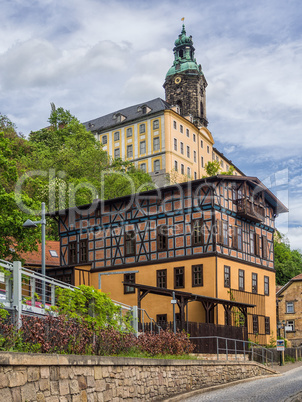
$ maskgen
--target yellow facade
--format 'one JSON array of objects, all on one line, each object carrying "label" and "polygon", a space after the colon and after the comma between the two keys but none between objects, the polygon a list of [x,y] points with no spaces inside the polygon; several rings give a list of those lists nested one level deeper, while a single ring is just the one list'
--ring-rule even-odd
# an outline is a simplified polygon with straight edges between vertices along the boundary
[{"label": "yellow facade", "polygon": [[[171,183],[176,183],[191,180],[199,179],[206,175],[205,166],[207,163],[217,159],[221,166],[221,171],[227,171],[231,165],[229,161],[220,154],[220,156],[213,150],[214,144],[214,140],[210,131],[205,127],[201,127],[197,128],[190,120],[177,113],[176,108],[163,110],[159,115],[148,117],[148,113],[143,120],[141,118],[131,124],[125,122],[121,122],[121,126],[114,127],[109,131],[105,131],[97,135],[105,151],[114,158],[120,157],[121,159],[132,161],[136,166],[149,173],[154,174],[160,171],[165,174],[169,174]],[[235,168],[235,174],[242,174],[239,170]],[[128,135],[129,129],[132,134]]]},{"label": "yellow facade", "polygon": [[[157,270],[167,270],[167,289],[174,289],[174,268],[184,267],[185,277],[183,291],[210,297],[257,305],[248,309],[248,318],[249,328],[252,328],[252,315],[259,315],[259,331],[263,335],[249,334],[249,338],[262,344],[269,344],[271,336],[276,339],[276,299],[274,290],[275,278],[275,272],[271,270],[265,270],[254,265],[218,257],[205,257],[175,262],[157,263],[148,266],[130,267],[124,270],[112,270],[101,273],[91,273],[91,285],[108,294],[114,300],[131,306],[138,305],[137,292],[125,294],[123,282],[125,273],[135,273],[135,283],[157,287]],[[141,308],[146,310],[149,316],[156,320],[158,314],[167,314],[167,321],[173,321],[173,312],[170,297],[149,294],[142,301]],[[188,310],[188,321],[195,322],[205,322],[205,312],[200,302],[190,302]],[[192,286],[192,266],[203,264],[203,286]],[[225,326],[225,312],[222,305],[218,305],[215,309],[213,323]],[[230,287],[225,287],[224,280],[224,266],[230,267]],[[257,294],[252,294],[252,273],[256,273],[258,280]],[[243,270],[245,279],[244,291],[239,291],[239,270]],[[270,317],[270,333],[264,336],[264,317]],[[264,276],[269,277],[270,290],[268,295],[264,294]],[[178,313],[178,307],[175,312]]]}]

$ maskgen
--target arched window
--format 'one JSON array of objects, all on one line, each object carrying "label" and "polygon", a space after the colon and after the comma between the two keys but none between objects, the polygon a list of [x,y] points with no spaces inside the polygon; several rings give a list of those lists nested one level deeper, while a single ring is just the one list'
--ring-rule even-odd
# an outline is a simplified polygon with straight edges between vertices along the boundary
[{"label": "arched window", "polygon": [[183,49],[179,50],[179,57],[182,58],[183,58],[183,50],[181,50]]}]

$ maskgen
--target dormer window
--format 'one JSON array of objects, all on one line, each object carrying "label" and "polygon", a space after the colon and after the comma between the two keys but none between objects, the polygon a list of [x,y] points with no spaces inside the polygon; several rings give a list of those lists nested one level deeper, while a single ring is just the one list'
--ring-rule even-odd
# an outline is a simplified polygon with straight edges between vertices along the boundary
[{"label": "dormer window", "polygon": [[138,108],[138,112],[142,112],[142,114],[146,114],[150,112],[151,110],[147,105],[143,105],[139,107]]},{"label": "dormer window", "polygon": [[114,120],[115,118],[116,123],[119,123],[125,120],[126,118],[127,117],[121,114],[122,113],[118,113],[114,115],[113,118]]}]

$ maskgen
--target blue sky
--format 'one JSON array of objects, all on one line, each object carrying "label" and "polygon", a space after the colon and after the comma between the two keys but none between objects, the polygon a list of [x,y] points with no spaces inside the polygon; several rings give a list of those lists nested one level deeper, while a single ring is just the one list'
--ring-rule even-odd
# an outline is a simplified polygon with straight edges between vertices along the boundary
[{"label": "blue sky", "polygon": [[157,97],[164,97],[163,84],[166,73],[173,61],[173,44],[181,29],[181,18],[185,17],[186,33],[193,36],[197,62],[201,64],[208,83],[207,94],[207,116],[216,147],[248,175],[255,176],[264,181],[290,208],[290,213],[278,218],[278,227],[290,240],[292,248],[302,248],[302,132],[302,5],[300,0],[231,0],[152,1],[68,0],[4,0],[1,4],[0,27],[0,112],[7,115],[25,135],[46,125],[50,112],[50,101],[67,109],[83,122],[121,108]]}]

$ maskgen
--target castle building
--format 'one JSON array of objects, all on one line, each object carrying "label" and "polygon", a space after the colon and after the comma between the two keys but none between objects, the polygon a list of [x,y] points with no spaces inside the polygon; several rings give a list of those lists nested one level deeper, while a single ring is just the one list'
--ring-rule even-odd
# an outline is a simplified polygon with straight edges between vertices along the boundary
[{"label": "castle building", "polygon": [[206,91],[207,83],[201,68],[197,63],[195,58],[192,37],[187,37],[184,24],[182,31],[175,43],[173,64],[167,73],[164,84],[166,101],[158,98],[139,104],[122,109],[83,123],[87,129],[93,132],[110,156],[115,159],[119,158],[132,161],[137,167],[150,174],[155,183],[160,186],[169,183],[200,179],[205,175],[205,165],[214,160],[219,161],[222,171],[227,172],[232,165],[235,169],[234,174],[239,175],[243,174],[237,167],[214,147],[214,140],[211,133],[207,128],[208,124],[206,116]]},{"label": "castle building", "polygon": [[[187,37],[184,25],[174,47],[174,61],[165,78],[166,101],[159,98],[123,109],[84,123],[103,144],[103,148],[113,157],[132,161],[141,169],[149,173],[161,188],[106,201],[96,200],[90,205],[72,208],[50,214],[58,221],[60,242],[60,271],[51,273],[59,279],[69,277],[69,282],[75,285],[87,284],[110,294],[113,300],[144,309],[162,325],[173,319],[171,300],[173,294],[177,302],[177,319],[182,323],[202,323],[216,327],[245,329],[246,337],[268,345],[271,336],[276,337],[276,309],[274,255],[273,245],[276,216],[288,209],[256,177],[247,177],[235,166],[235,175],[218,175],[203,179],[205,164],[214,160],[219,162],[222,171],[227,172],[232,164],[214,145],[212,134],[207,128],[206,101],[207,82],[200,66],[195,59],[192,37]],[[168,173],[171,185],[165,186]],[[229,332],[224,332],[226,337],[232,337]]]}]

